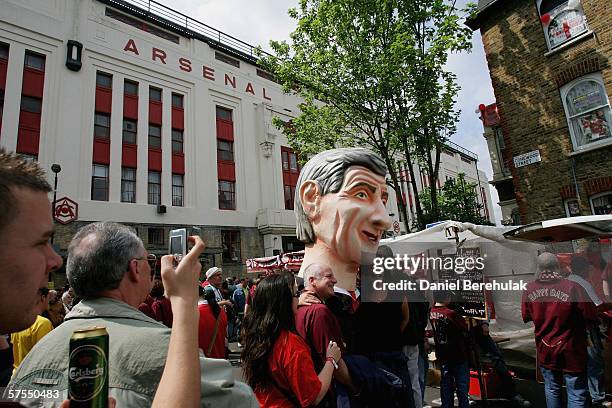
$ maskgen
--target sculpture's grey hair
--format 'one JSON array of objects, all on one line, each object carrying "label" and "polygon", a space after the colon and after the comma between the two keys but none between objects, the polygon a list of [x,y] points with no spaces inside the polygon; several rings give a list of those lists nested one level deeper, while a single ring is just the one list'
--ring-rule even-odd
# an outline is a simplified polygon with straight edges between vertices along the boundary
[{"label": "sculpture's grey hair", "polygon": [[142,241],[131,228],[117,223],[109,222],[100,222],[86,225],[77,232],[69,246],[66,270],[68,280],[76,295],[83,298],[94,297],[102,291],[116,289],[127,271],[130,260],[136,257],[143,256],[145,251]]},{"label": "sculpture's grey hair", "polygon": [[303,167],[298,178],[295,196],[296,235],[298,239],[307,244],[315,243],[314,231],[312,225],[304,211],[299,192],[301,185],[308,180],[316,181],[319,186],[321,196],[330,193],[337,193],[342,186],[347,169],[352,166],[362,166],[385,178],[388,171],[384,161],[377,155],[371,151],[364,148],[341,148],[321,152],[310,159]]}]

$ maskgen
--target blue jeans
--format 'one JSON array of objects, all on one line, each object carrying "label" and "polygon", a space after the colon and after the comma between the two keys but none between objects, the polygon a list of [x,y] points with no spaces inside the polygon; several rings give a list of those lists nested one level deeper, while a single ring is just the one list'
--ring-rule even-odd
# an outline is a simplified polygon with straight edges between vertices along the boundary
[{"label": "blue jeans", "polygon": [[562,408],[562,402],[561,394],[563,378],[565,381],[567,393],[568,407],[575,408],[586,408],[588,405],[588,391],[586,375],[584,373],[578,374],[563,373],[559,371],[555,371],[542,367],[540,367],[545,383],[545,392],[547,408]]},{"label": "blue jeans", "polygon": [[454,405],[454,393],[456,392],[458,400],[459,408],[467,408],[469,405],[468,397],[469,379],[469,369],[467,361],[461,363],[451,364],[445,363],[441,365],[442,376],[441,381],[441,396],[442,408],[452,408]]},{"label": "blue jeans", "polygon": [[587,365],[587,374],[589,394],[593,403],[603,403],[606,397],[604,379],[604,369],[605,369],[603,357],[603,345],[602,336],[598,326],[588,328],[587,334],[589,339],[587,349],[588,356]]},{"label": "blue jeans", "polygon": [[425,405],[425,397],[426,379],[429,366],[429,362],[427,354],[424,349],[424,345],[422,341],[419,345],[419,358],[418,362],[419,374],[419,383],[421,391],[422,400],[422,404]]}]

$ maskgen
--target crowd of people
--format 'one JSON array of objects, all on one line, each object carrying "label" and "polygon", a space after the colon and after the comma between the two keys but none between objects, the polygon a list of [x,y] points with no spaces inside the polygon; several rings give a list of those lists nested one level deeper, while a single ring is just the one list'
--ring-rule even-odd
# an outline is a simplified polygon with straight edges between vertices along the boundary
[{"label": "crowd of people", "polygon": [[[68,344],[73,331],[94,326],[105,327],[109,335],[109,405],[121,407],[216,406],[251,407],[352,407],[369,406],[424,407],[429,352],[434,348],[441,373],[441,406],[453,407],[455,393],[460,407],[468,407],[468,383],[474,355],[488,358],[503,384],[503,396],[521,408],[532,406],[517,392],[515,380],[490,335],[488,321],[466,323],[448,292],[395,294],[377,290],[364,300],[361,284],[367,285],[366,271],[358,269],[363,247],[378,250],[381,257],[392,257],[389,247],[377,247],[380,236],[389,225],[386,212],[385,167],[378,157],[362,149],[340,149],[315,156],[301,171],[298,206],[298,236],[308,244],[299,279],[290,273],[274,274],[257,281],[234,277],[225,279],[221,267],[208,268],[201,283],[199,257],[206,246],[200,237],[189,237],[192,248],[180,261],[168,254],[159,260],[149,253],[133,229],[115,222],[95,222],[81,227],[68,245],[66,274],[69,285],[59,292],[47,289],[49,273],[60,268],[63,262],[48,242],[54,231],[47,194],[52,191],[40,166],[17,155],[0,150],[0,256],[3,284],[0,288],[0,326],[1,386],[8,384],[7,392],[16,389],[54,389],[61,397],[44,405],[68,407]],[[603,351],[602,314],[610,296],[608,284],[600,298],[590,283],[593,258],[576,255],[564,269],[555,254],[541,253],[535,278],[528,286],[522,301],[522,320],[534,323],[538,363],[544,378],[547,407],[561,407],[561,384],[565,382],[569,407],[608,406],[603,388]],[[236,380],[228,359],[228,342],[239,342],[244,383]],[[595,259],[599,273],[609,283],[612,264]],[[24,406],[38,403],[27,398],[18,398]],[[358,231],[365,239],[354,238],[350,232]]]}]

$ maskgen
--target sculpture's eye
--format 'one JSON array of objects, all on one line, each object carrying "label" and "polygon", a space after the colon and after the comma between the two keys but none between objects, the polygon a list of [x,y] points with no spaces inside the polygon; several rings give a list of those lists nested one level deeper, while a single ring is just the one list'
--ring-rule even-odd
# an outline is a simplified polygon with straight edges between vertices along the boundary
[{"label": "sculpture's eye", "polygon": [[363,191],[362,191],[355,193],[355,197],[362,199],[367,199],[368,197],[367,193]]}]

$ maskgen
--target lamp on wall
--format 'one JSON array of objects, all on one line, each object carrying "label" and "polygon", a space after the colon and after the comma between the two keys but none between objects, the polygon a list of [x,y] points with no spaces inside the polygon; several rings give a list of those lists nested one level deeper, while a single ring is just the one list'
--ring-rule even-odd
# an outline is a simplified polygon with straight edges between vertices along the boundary
[{"label": "lamp on wall", "polygon": [[[58,173],[61,172],[61,166],[58,164],[53,163],[55,164],[52,164],[51,169],[55,175],[54,180],[53,200],[52,205],[52,218],[55,223],[55,215],[56,209],[57,195]],[[51,236],[51,242],[53,245],[54,241],[54,232]]]},{"label": "lamp on wall", "polygon": [[80,42],[72,40],[67,41],[67,50],[66,67],[71,70],[76,72],[80,70],[82,65],[81,59],[82,57],[82,50],[83,46]]},{"label": "lamp on wall", "polygon": [[269,158],[272,154],[272,149],[274,145],[274,143],[266,140],[260,143],[260,146],[262,150],[264,157]]}]

